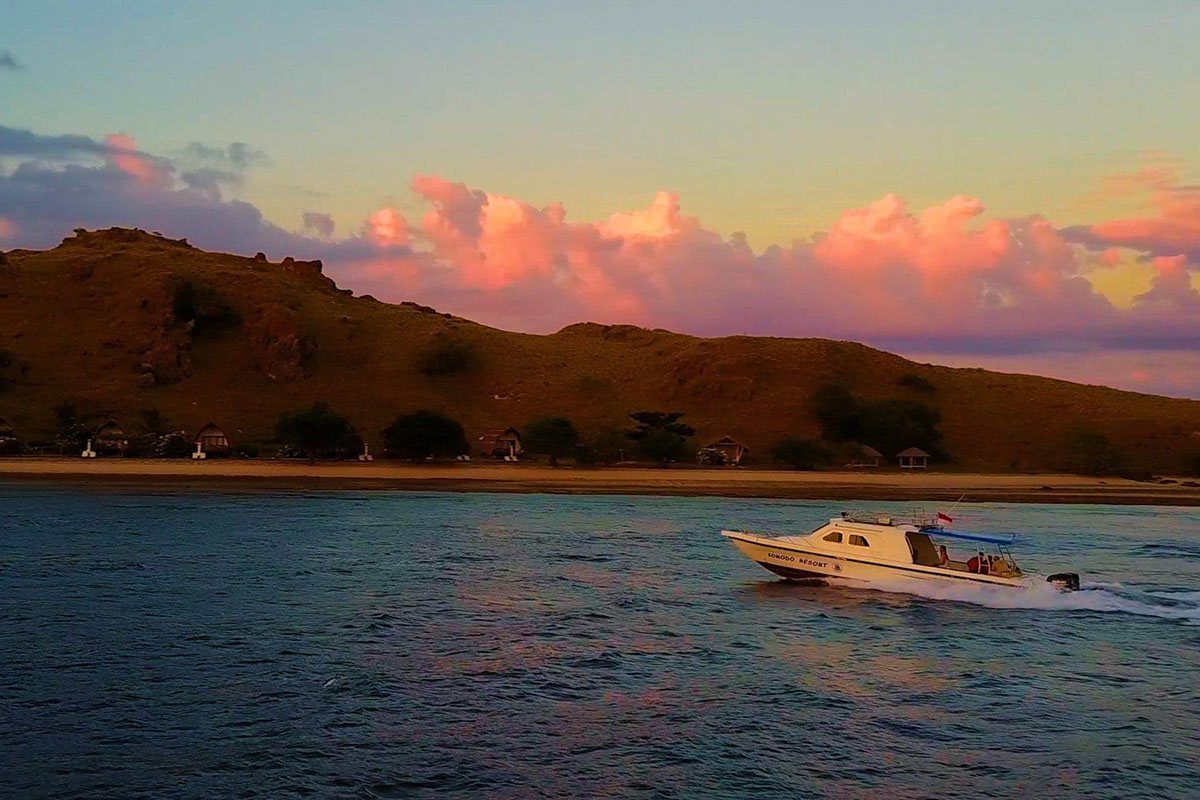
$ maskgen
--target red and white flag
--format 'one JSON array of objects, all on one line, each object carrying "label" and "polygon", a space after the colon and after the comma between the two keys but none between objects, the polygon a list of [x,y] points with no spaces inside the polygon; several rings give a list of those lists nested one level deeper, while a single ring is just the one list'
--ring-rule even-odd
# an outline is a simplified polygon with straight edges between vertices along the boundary
[{"label": "red and white flag", "polygon": [[939,511],[936,516],[939,521],[944,521],[949,523],[953,523],[953,518]]}]

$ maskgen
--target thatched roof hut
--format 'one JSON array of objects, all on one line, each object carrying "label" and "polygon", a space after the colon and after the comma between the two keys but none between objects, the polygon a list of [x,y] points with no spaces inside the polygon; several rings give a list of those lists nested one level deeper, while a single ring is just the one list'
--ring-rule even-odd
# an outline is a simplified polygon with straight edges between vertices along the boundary
[{"label": "thatched roof hut", "polygon": [[727,435],[705,446],[705,450],[714,451],[722,455],[724,463],[728,466],[735,466],[739,464],[743,457],[749,453],[751,449],[731,436]]},{"label": "thatched roof hut", "polygon": [[519,433],[514,427],[499,429],[492,429],[479,437],[479,451],[482,456],[514,460],[523,452]]},{"label": "thatched roof hut", "polygon": [[877,468],[883,456],[881,452],[868,445],[861,445],[853,455],[851,462],[848,466],[853,469],[866,468]]},{"label": "thatched roof hut", "polygon": [[96,452],[104,452],[124,454],[130,445],[129,437],[116,421],[109,419],[94,431],[92,438],[93,448]]},{"label": "thatched roof hut", "polygon": [[202,452],[212,454],[227,453],[232,449],[232,445],[223,430],[214,423],[210,421],[196,433],[193,443],[199,446]]},{"label": "thatched roof hut", "polygon": [[901,469],[914,470],[923,470],[927,468],[929,459],[931,458],[930,454],[916,447],[910,447],[897,454],[897,458]]}]

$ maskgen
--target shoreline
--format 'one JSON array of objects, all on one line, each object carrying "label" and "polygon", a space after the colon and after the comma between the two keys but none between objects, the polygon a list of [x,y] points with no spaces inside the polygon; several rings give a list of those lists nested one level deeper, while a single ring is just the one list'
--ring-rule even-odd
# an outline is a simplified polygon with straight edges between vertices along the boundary
[{"label": "shoreline", "polygon": [[204,460],[98,459],[14,457],[0,459],[0,484],[22,481],[61,481],[94,484],[134,484],[211,490],[214,486],[252,490],[289,489],[318,490],[380,490],[700,496],[822,500],[933,501],[1063,503],[1200,506],[1200,487],[1060,474],[1003,474],[932,472],[905,474],[893,472],[805,472],[782,470],[621,467],[585,468],[493,463],[451,464],[410,464],[391,462],[285,462],[266,460]]}]

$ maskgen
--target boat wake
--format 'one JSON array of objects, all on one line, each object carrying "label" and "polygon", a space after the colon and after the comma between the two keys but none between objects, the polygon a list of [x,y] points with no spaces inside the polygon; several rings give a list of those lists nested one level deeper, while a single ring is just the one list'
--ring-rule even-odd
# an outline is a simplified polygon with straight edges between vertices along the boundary
[{"label": "boat wake", "polygon": [[929,599],[962,602],[993,608],[1050,611],[1078,611],[1134,615],[1180,622],[1191,625],[1200,625],[1200,591],[1140,590],[1117,583],[1084,582],[1078,591],[1061,592],[1048,583],[1035,583],[1029,589],[1017,591],[1004,587],[973,586],[905,580],[901,579],[869,581],[846,581],[865,589],[903,593]]}]

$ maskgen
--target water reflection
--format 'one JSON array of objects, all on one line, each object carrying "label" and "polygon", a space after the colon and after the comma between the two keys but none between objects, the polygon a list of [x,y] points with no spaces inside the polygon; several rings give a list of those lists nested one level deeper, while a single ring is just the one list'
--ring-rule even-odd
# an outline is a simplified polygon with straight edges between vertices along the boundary
[{"label": "water reflection", "polygon": [[839,509],[814,503],[685,499],[411,494],[248,495],[94,494],[57,488],[0,491],[0,500],[22,525],[2,529],[0,644],[10,659],[0,689],[8,704],[0,744],[19,767],[0,772],[0,788],[9,796],[241,795],[709,797],[756,796],[1187,796],[1199,781],[1195,674],[1200,668],[1195,612],[1200,584],[1200,515],[1184,510],[1001,506],[973,507],[970,514],[1030,533],[1025,562],[1076,562],[1093,583],[1074,600],[1048,594],[1014,609],[984,595],[940,597],[778,581],[743,559],[715,533],[730,524],[760,529],[806,529]]}]

